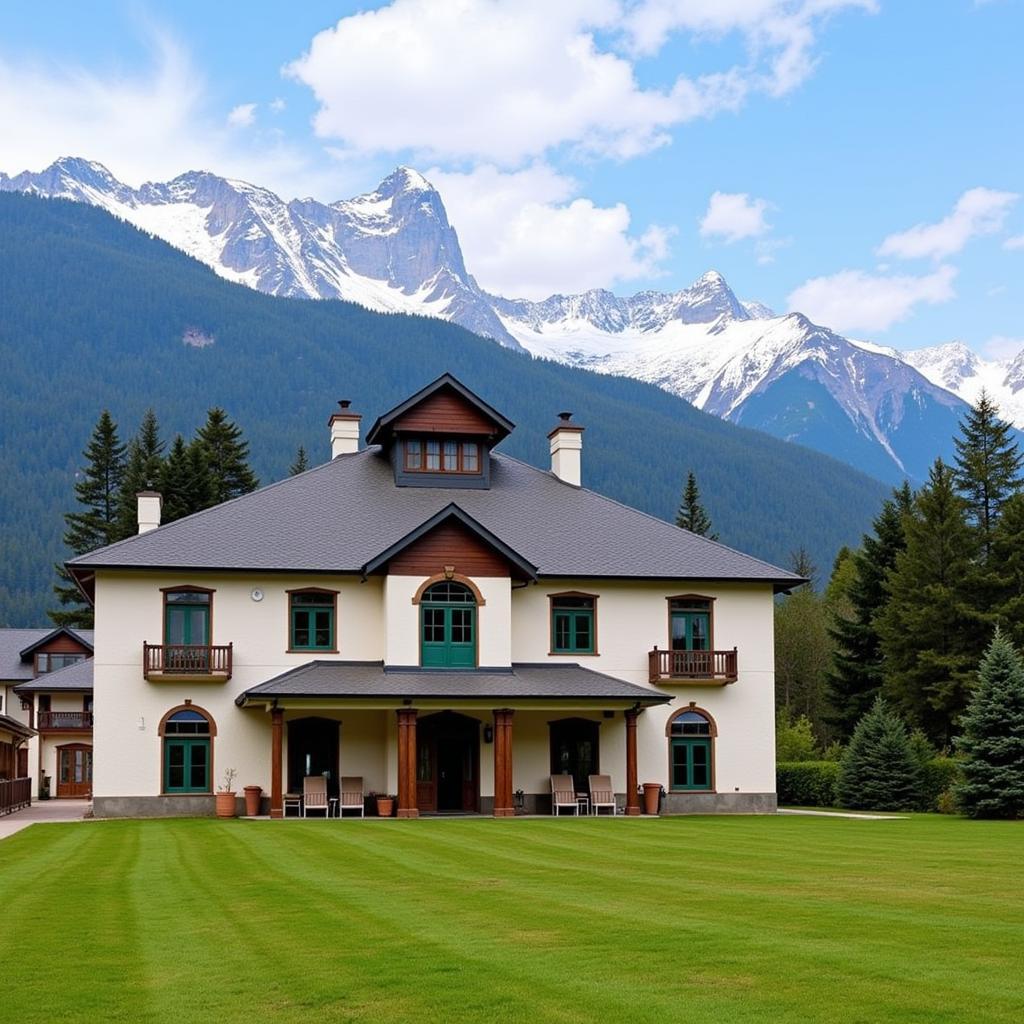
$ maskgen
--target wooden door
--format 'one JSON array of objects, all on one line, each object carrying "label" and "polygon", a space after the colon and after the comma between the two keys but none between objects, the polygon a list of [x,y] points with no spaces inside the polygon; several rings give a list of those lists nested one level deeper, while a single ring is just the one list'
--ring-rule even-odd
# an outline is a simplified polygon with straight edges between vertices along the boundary
[{"label": "wooden door", "polygon": [[58,767],[56,796],[60,798],[64,797],[75,798],[87,797],[91,794],[92,782],[92,746],[84,744],[70,744],[57,748],[58,760]]}]

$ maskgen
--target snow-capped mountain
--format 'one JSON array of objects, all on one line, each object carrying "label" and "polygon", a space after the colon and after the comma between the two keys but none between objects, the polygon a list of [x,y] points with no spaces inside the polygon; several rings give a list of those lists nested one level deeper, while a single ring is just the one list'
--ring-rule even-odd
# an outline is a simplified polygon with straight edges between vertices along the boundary
[{"label": "snow-capped mountain", "polygon": [[194,256],[227,278],[275,295],[346,299],[383,312],[403,312],[442,317],[512,347],[519,347],[504,329],[489,302],[465,267],[459,243],[438,192],[416,171],[401,166],[381,182],[374,192],[326,205],[310,199],[285,202],[269,190],[206,172],[188,172],[167,183],[147,183],[137,190],[118,181],[102,164],[76,158],[63,158],[38,174],[27,172],[10,177],[0,172],[0,190],[17,190],[86,202],[100,207]]},{"label": "snow-capped mountain", "polygon": [[0,177],[0,190],[22,190],[94,204],[191,254],[227,278],[275,295],[347,299],[376,310],[436,316],[533,355],[653,382],[715,415],[824,451],[885,480],[922,479],[935,455],[949,456],[959,417],[983,384],[1000,400],[1006,415],[1024,424],[1024,394],[1005,404],[1024,387],[1024,355],[1012,364],[986,364],[962,345],[905,353],[842,337],[796,313],[779,316],[761,303],[740,301],[718,272],[709,272],[687,289],[671,293],[647,291],[623,298],[602,289],[535,302],[484,293],[466,268],[458,239],[438,192],[416,171],[400,166],[371,193],[326,205],[311,199],[284,201],[269,190],[206,172],[188,172],[167,183],[148,183],[137,189],[122,184],[101,164],[67,157],[41,172]]}]

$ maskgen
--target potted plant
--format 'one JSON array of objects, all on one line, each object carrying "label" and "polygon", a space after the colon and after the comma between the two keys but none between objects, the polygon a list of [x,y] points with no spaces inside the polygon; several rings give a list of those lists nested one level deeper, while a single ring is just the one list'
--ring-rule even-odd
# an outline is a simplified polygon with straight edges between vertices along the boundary
[{"label": "potted plant", "polygon": [[396,799],[396,796],[392,794],[376,794],[376,801],[377,813],[379,817],[391,817],[393,813]]},{"label": "potted plant", "polygon": [[224,774],[224,780],[216,794],[216,816],[222,818],[233,818],[236,814],[236,793],[232,787],[237,773],[235,769],[229,767]]},{"label": "potted plant", "polygon": [[262,791],[262,787],[257,785],[250,785],[244,787],[246,811],[247,816],[258,816],[260,811],[260,804]]}]

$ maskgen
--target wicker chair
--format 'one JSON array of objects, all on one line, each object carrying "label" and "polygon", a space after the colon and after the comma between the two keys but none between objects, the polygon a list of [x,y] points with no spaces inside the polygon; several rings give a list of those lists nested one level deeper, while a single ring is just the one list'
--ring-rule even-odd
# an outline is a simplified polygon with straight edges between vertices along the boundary
[{"label": "wicker chair", "polygon": [[550,775],[552,806],[552,814],[558,816],[562,808],[570,808],[576,816],[579,812],[579,805],[577,801],[573,776],[569,775]]},{"label": "wicker chair", "polygon": [[589,797],[591,813],[595,815],[599,814],[602,808],[610,809],[613,817],[616,813],[616,802],[610,776],[606,775],[589,775]]},{"label": "wicker chair", "polygon": [[362,777],[343,777],[341,779],[339,813],[339,817],[343,817],[346,810],[358,811],[360,817],[364,817],[365,809]]},{"label": "wicker chair", "polygon": [[327,791],[327,778],[321,775],[306,776],[303,781],[303,796],[302,811],[303,817],[307,817],[310,811],[322,811],[325,818],[329,816],[329,805]]}]

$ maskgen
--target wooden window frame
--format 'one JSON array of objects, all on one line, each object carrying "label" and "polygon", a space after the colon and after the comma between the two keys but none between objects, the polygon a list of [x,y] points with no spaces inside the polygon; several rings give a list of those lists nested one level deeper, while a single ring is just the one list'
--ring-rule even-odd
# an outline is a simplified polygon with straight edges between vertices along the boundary
[{"label": "wooden window frame", "polygon": [[666,596],[667,620],[667,650],[672,651],[672,615],[674,610],[672,606],[672,601],[702,601],[708,603],[708,651],[712,653],[715,649],[714,639],[715,635],[715,617],[714,612],[716,598],[707,595],[697,594],[679,594]]},{"label": "wooden window frame", "polygon": [[[587,592],[575,591],[563,591],[548,594],[549,608],[548,616],[549,630],[549,656],[572,657],[599,657],[598,634],[598,607],[599,595]],[[555,648],[555,635],[554,618],[556,610],[554,602],[557,598],[587,598],[592,601],[591,616],[591,629],[592,649],[588,651],[584,650],[561,650]]]},{"label": "wooden window frame", "polygon": [[[286,589],[287,600],[286,645],[286,653],[339,653],[338,632],[338,612],[337,608],[339,591],[326,588],[312,587]],[[330,605],[331,611],[331,621],[332,643],[330,647],[294,647],[293,642],[293,616],[292,599],[294,595],[314,594],[325,598],[324,605]]]},{"label": "wooden window frame", "polygon": [[177,585],[160,589],[162,596],[162,611],[160,631],[160,644],[165,646],[169,643],[167,639],[167,618],[168,594],[191,592],[209,594],[208,609],[208,631],[209,635],[205,646],[210,647],[214,646],[214,599],[215,589],[194,585]]},{"label": "wooden window frame", "polygon": [[[422,435],[401,438],[402,454],[402,471],[406,473],[419,474],[435,474],[447,476],[462,476],[475,477],[483,474],[483,445],[478,439],[446,436],[441,435],[433,437]],[[426,461],[427,457],[426,444],[431,441],[440,444],[438,468],[429,468]],[[445,469],[444,447],[446,443],[454,443],[457,447],[456,456],[458,469]],[[475,445],[477,468],[469,471],[464,468],[465,453],[464,449],[467,444]],[[414,467],[409,464],[409,455],[407,446],[410,441],[421,445],[420,458],[420,466]]]},{"label": "wooden window frame", "polygon": [[[43,651],[35,653],[34,664],[34,678],[44,675],[57,670],[50,667],[50,661],[53,657],[66,658],[73,658],[74,661],[67,662],[59,667],[63,668],[87,659],[88,655],[82,652],[56,651]],[[47,659],[47,668],[44,670],[40,668],[42,659]]]},{"label": "wooden window frame", "polygon": [[[160,790],[161,796],[178,797],[205,797],[214,793],[215,765],[214,759],[217,730],[215,719],[206,709],[194,704],[190,700],[171,708],[164,714],[158,726],[158,736],[160,737],[159,752],[161,767],[161,777]],[[175,714],[186,710],[198,713],[206,719],[209,729],[207,737],[194,737],[208,739],[208,789],[204,791],[168,791],[166,775],[167,760],[166,753],[166,724]]]},{"label": "wooden window frame", "polygon": [[[695,702],[691,702],[686,706],[678,709],[666,720],[665,733],[667,740],[668,788],[669,793],[689,794],[687,793],[717,793],[716,770],[716,754],[718,731],[717,724],[713,716],[704,708],[697,706]],[[709,756],[709,787],[700,789],[688,788],[676,788],[673,784],[673,749],[674,741],[687,739],[708,740]],[[706,737],[673,737],[671,731],[673,722],[684,714],[694,712],[705,718],[709,724],[710,730]]]}]

